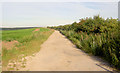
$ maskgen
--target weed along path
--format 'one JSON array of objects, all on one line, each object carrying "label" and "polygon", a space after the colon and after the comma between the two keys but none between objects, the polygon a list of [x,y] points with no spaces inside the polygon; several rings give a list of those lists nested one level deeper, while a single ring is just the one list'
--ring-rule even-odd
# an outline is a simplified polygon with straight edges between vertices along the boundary
[{"label": "weed along path", "polygon": [[41,50],[33,56],[27,58],[26,67],[20,70],[31,71],[111,71],[111,69],[104,65],[107,64],[96,58],[94,58],[81,51],[81,50],[76,48],[75,45],[74,45],[64,36],[57,31],[55,31],[48,39],[48,40],[44,42],[41,46]]}]

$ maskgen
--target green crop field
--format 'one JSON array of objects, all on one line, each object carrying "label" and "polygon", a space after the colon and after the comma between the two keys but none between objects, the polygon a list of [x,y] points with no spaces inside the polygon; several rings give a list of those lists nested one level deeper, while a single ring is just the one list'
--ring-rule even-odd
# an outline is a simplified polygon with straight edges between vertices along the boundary
[{"label": "green crop field", "polygon": [[[24,40],[23,39],[28,37],[33,34],[31,33],[37,28],[33,28],[29,29],[25,29],[13,30],[3,30],[2,33],[2,40],[5,41],[3,40],[8,41],[16,40],[20,42],[24,42]],[[49,31],[49,29],[42,28],[41,27],[39,32]],[[27,38],[30,40],[32,38]],[[36,32],[35,31],[35,33],[36,33]]]},{"label": "green crop field", "polygon": [[21,42],[21,40],[25,37],[27,37],[31,35],[33,33],[31,32],[35,30],[35,28],[31,29],[27,29],[15,30],[3,30],[2,33],[2,40],[5,41],[9,41],[16,40],[20,42]]},{"label": "green crop field", "polygon": [[[8,64],[9,60],[14,59],[18,59],[18,56],[22,54],[26,55],[24,56],[32,55],[34,53],[38,52],[40,49],[40,45],[46,40],[47,40],[48,37],[52,34],[53,30],[46,28],[29,28],[31,29],[27,29],[11,30],[3,30],[2,33],[2,42],[6,42],[6,43],[14,41],[17,41],[18,43],[14,45],[16,46],[11,48],[13,49],[8,49],[2,44],[3,45],[2,48],[2,64],[3,66],[1,67],[6,68],[7,64]],[[35,31],[36,29],[40,29],[36,31]]]}]

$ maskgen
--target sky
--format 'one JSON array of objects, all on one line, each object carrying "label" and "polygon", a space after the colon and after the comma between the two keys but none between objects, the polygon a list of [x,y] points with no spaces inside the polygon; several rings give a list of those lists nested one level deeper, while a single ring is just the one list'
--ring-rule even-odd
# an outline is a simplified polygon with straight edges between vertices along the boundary
[{"label": "sky", "polygon": [[120,0],[0,0],[0,2],[118,2]]},{"label": "sky", "polygon": [[0,3],[0,10],[1,8],[0,14],[2,14],[2,17],[0,17],[0,24],[2,24],[2,27],[33,27],[38,27],[55,26],[69,24],[70,24],[76,21],[77,23],[79,20],[79,19],[87,17],[93,17],[94,15],[98,15],[98,14],[104,18],[110,18],[110,17],[114,18],[118,18],[118,3],[117,1],[111,2],[112,1],[108,2],[74,2],[71,0],[71,2],[14,2],[10,2],[6,0],[3,0],[7,2],[4,2]]}]

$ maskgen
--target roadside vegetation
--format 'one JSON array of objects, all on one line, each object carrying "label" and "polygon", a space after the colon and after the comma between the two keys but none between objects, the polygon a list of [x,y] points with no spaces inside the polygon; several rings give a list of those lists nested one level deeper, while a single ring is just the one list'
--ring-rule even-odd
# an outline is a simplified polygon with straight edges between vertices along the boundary
[{"label": "roadside vegetation", "polygon": [[[3,44],[0,43],[0,72],[2,71],[2,56],[1,58],[2,48],[1,50],[2,46],[1,45]],[[1,43],[2,39],[2,37],[1,39],[2,35],[2,31],[0,29],[0,41]]]},{"label": "roadside vegetation", "polygon": [[92,19],[91,17],[89,18],[80,19],[80,22],[76,23],[76,22],[73,23],[68,25],[52,27],[48,27],[48,28],[52,28],[53,29],[58,30],[69,39],[79,48],[88,53],[96,56],[99,56],[106,60],[111,64],[118,69],[120,69],[120,36],[119,32],[120,34],[120,29],[118,21],[118,19],[109,18],[105,19],[101,17],[98,15],[99,16],[94,16]]},{"label": "roadside vegetation", "polygon": [[[8,49],[8,48],[3,45],[5,44],[2,44],[2,64],[3,66],[1,67],[6,68],[9,61],[10,60],[19,59],[18,56],[22,54],[22,55],[27,56],[31,55],[39,51],[40,49],[40,45],[46,40],[47,40],[48,37],[52,34],[53,30],[46,28],[29,28],[31,29],[27,29],[13,30],[3,30],[2,33],[2,42],[8,43],[9,42],[15,41],[19,42],[13,45],[15,46],[11,48],[13,49]],[[35,30],[38,29],[37,31]]]}]

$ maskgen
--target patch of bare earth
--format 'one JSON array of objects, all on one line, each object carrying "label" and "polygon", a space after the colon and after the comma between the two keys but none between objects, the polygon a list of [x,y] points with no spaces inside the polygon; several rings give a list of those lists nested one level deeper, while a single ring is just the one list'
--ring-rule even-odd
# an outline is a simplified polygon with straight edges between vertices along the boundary
[{"label": "patch of bare earth", "polygon": [[8,50],[14,48],[18,48],[14,46],[17,46],[15,45],[19,43],[19,42],[15,40],[13,41],[8,42],[6,41],[2,41],[2,48],[6,48]]},{"label": "patch of bare earth", "polygon": [[33,32],[39,31],[41,29],[35,29]]}]

